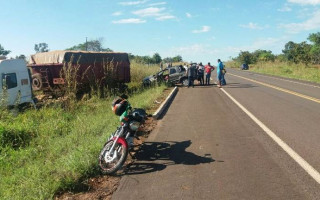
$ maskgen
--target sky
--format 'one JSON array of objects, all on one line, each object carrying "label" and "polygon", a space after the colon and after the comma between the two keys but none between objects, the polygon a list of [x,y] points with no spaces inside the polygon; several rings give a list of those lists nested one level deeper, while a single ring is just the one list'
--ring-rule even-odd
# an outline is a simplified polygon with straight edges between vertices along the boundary
[{"label": "sky", "polygon": [[7,50],[11,50],[9,57],[23,54],[28,57],[35,53],[34,45],[43,42],[47,43],[50,50],[63,50],[83,42],[87,39],[92,40],[103,38],[103,46],[117,52],[125,52],[142,56],[147,55],[151,56],[155,53],[159,53],[162,58],[181,55],[184,61],[191,62],[215,63],[218,58],[224,61],[236,56],[242,51],[254,51],[258,49],[270,50],[275,54],[280,54],[288,41],[299,42],[306,41],[310,33],[320,32],[320,0],[169,0],[118,0],[0,0],[0,44]]}]

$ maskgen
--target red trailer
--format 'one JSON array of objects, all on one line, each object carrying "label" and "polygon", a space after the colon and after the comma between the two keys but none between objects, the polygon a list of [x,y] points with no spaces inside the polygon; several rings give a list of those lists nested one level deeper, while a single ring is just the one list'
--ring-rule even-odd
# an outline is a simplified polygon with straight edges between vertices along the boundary
[{"label": "red trailer", "polygon": [[[66,76],[66,72],[69,71],[69,76],[70,73],[75,75],[78,86],[79,89],[86,88],[94,84],[92,83],[101,85],[111,81],[114,83],[126,83],[130,82],[130,65],[129,58],[127,53],[101,52],[75,51],[53,51],[49,52],[38,53],[31,56],[28,66],[32,72],[32,86],[34,90],[42,90],[46,92],[49,92],[61,89],[65,85],[68,78]],[[113,80],[106,80],[111,79]]]}]

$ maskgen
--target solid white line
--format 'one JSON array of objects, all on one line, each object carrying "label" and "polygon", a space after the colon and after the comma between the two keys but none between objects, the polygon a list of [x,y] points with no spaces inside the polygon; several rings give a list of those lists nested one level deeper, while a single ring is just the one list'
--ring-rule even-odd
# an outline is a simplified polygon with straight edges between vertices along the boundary
[{"label": "solid white line", "polygon": [[289,154],[291,158],[295,160],[319,185],[320,183],[320,176],[319,172],[315,169],[306,161],[290,147],[283,141],[272,131],[258,119],[250,112],[236,100],[228,93],[223,89],[221,87],[221,89],[237,106],[242,110],[258,125],[282,148],[285,152]]}]

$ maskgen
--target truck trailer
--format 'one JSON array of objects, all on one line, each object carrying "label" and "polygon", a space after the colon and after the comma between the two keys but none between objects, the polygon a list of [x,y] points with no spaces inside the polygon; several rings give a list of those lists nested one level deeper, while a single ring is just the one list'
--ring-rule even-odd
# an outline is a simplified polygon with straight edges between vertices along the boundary
[{"label": "truck trailer", "polygon": [[45,92],[50,92],[62,89],[66,85],[67,79],[65,71],[69,71],[75,75],[79,90],[86,89],[94,84],[98,84],[98,87],[102,86],[112,79],[111,82],[122,84],[130,82],[130,65],[129,58],[127,53],[103,52],[73,51],[53,51],[49,52],[45,52],[35,54],[30,57],[28,66],[32,72],[32,86],[33,90],[41,90]]}]

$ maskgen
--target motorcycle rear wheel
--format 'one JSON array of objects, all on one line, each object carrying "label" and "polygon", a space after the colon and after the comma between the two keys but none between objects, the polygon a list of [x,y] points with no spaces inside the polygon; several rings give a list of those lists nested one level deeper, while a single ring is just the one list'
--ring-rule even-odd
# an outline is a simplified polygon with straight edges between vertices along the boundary
[{"label": "motorcycle rear wheel", "polygon": [[99,165],[101,169],[104,174],[113,174],[119,170],[123,165],[126,160],[128,153],[128,149],[124,144],[120,143],[118,143],[115,145],[114,152],[113,151],[110,157],[110,155],[108,156],[109,151],[112,146],[114,142],[114,140],[109,140],[104,146],[99,156]]}]

